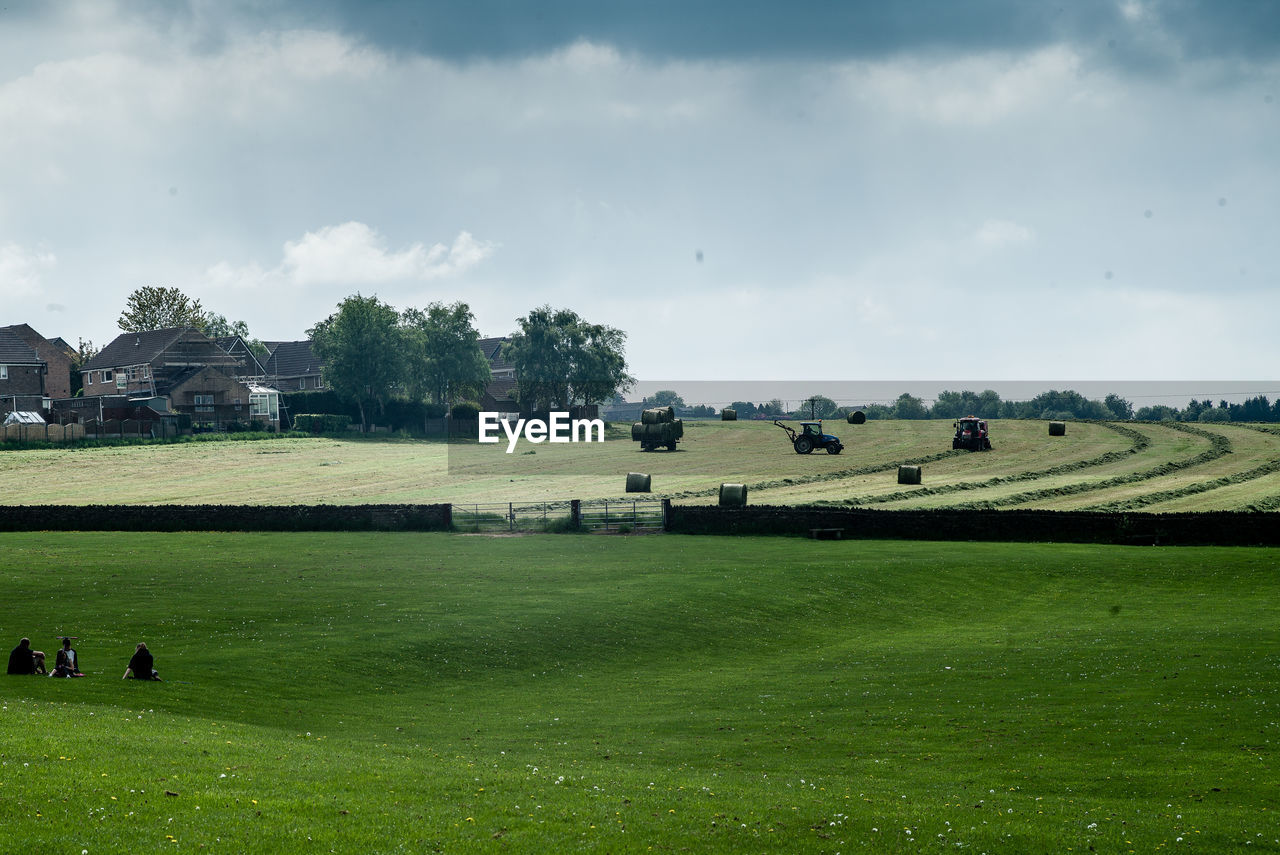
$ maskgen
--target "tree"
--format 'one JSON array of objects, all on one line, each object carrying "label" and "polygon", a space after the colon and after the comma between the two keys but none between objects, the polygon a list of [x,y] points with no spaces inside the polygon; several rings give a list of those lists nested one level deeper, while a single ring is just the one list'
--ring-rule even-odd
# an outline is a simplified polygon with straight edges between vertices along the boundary
[{"label": "tree", "polygon": [[646,407],[660,407],[671,406],[678,410],[686,407],[686,404],[682,397],[673,390],[660,390],[650,397],[643,400]]},{"label": "tree", "polygon": [[1133,406],[1129,401],[1114,393],[1109,393],[1104,399],[1103,403],[1112,414],[1115,419],[1120,420],[1129,420],[1133,418],[1134,412]]},{"label": "tree", "polygon": [[927,409],[920,398],[912,396],[908,393],[902,393],[894,404],[894,417],[900,419],[927,419],[929,414]]},{"label": "tree", "polygon": [[83,376],[81,372],[82,367],[99,352],[100,348],[96,347],[91,340],[79,339],[75,356],[71,358],[70,373],[70,394],[74,397],[83,395]]},{"label": "tree", "polygon": [[434,301],[425,310],[407,309],[401,317],[406,339],[407,386],[410,397],[416,400],[430,398],[432,403],[445,405],[462,400],[477,400],[489,382],[491,375],[489,363],[479,346],[479,334],[474,327],[474,317],[466,303],[458,302],[448,306]]},{"label": "tree", "polygon": [[325,378],[330,387],[341,396],[355,401],[360,411],[362,430],[368,426],[367,405],[377,404],[381,411],[392,392],[402,385],[405,373],[404,338],[399,313],[391,306],[371,297],[356,295],[345,298],[338,306],[338,311],[308,330],[314,354],[325,363]]},{"label": "tree", "polygon": [[812,418],[823,419],[831,417],[838,408],[836,402],[828,397],[821,395],[812,395],[802,401],[800,406],[796,411],[798,416],[802,418]]},{"label": "tree", "polygon": [[571,310],[541,306],[517,321],[520,329],[511,336],[508,353],[515,367],[518,400],[536,409],[565,408],[576,403],[589,404],[604,401],[634,385],[634,378],[627,374],[624,353],[625,333],[615,328],[588,323]]},{"label": "tree", "polygon": [[124,332],[135,332],[191,326],[203,330],[209,319],[198,299],[192,300],[178,288],[153,286],[145,286],[134,291],[128,297],[125,308],[118,320],[118,327]]}]

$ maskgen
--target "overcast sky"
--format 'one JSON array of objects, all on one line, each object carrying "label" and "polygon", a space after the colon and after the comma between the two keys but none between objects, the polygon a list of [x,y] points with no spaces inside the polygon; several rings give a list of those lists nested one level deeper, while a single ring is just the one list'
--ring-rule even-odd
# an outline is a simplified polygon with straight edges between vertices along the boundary
[{"label": "overcast sky", "polygon": [[631,372],[643,379],[1269,379],[1280,362],[1280,7],[1267,2],[769,2],[221,2],[6,2],[0,21],[0,323],[29,323],[44,335],[108,343],[129,292],[143,285],[175,286],[264,339],[299,339],[350,293],[374,294],[399,308],[466,300],[483,335],[506,335],[529,309],[545,303],[627,331]]}]

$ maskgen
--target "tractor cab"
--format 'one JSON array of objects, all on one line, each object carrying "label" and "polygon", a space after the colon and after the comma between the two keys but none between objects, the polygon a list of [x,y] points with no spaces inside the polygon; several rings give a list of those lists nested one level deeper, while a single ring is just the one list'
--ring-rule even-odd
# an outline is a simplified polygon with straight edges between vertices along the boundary
[{"label": "tractor cab", "polygon": [[805,422],[801,422],[802,430],[802,434],[813,436],[815,438],[823,436],[821,421],[809,421]]},{"label": "tractor cab", "polygon": [[953,450],[960,449],[967,449],[973,451],[979,451],[990,450],[992,446],[989,439],[987,421],[971,416],[958,419],[955,424],[955,434],[953,438]]}]

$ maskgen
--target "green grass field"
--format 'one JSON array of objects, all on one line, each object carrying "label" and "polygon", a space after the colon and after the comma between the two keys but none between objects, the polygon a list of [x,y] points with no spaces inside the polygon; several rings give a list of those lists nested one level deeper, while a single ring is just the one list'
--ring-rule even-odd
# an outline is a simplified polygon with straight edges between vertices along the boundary
[{"label": "green grass field", "polygon": [[[687,503],[715,503],[721,482],[747,483],[751,503],[808,504],[894,508],[969,507],[1165,511],[1280,509],[1280,434],[1243,425],[1206,425],[1069,423],[1067,437],[1049,438],[1045,421],[993,421],[993,452],[952,452],[950,421],[881,421],[853,427],[840,421],[827,426],[848,445],[843,455],[795,455],[781,430],[768,422],[689,422],[679,451],[643,453],[621,428],[604,444],[521,445],[514,454],[505,454],[505,443],[490,445],[430,441],[306,438],[81,449],[0,449],[0,502],[11,504],[315,503],[544,502],[622,497],[628,471],[650,473],[655,495]],[[897,465],[910,462],[924,466],[923,484],[903,488],[896,483]]]},{"label": "green grass field", "polygon": [[[1224,852],[1280,850],[1275,752],[1280,733],[1280,554],[1276,550],[814,541],[754,538],[324,534],[298,535],[41,533],[0,535],[0,638],[28,636],[49,652],[59,631],[76,635],[87,679],[2,678],[0,696],[0,850],[16,852],[649,852]],[[119,679],[136,640],[149,642],[166,683],[134,683]]]}]

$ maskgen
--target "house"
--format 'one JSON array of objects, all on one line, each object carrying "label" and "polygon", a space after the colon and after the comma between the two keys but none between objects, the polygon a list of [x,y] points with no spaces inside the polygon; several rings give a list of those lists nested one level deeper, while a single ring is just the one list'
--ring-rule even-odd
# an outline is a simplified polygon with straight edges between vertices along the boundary
[{"label": "house", "polygon": [[282,392],[323,390],[325,387],[323,375],[324,364],[313,353],[310,340],[287,342],[267,342],[269,354],[264,364],[264,373],[266,381]]},{"label": "house", "polygon": [[164,409],[191,416],[193,424],[220,427],[235,422],[246,424],[257,419],[270,426],[278,426],[279,414],[278,391],[237,378],[247,369],[239,359],[193,326],[122,334],[84,365],[82,372],[85,399],[102,398],[118,405],[120,395],[124,396],[130,405],[160,411]]},{"label": "house", "polygon": [[2,327],[0,331],[0,412],[7,413],[17,411],[42,411],[48,409],[48,397],[46,393],[47,364],[31,346],[11,327]]},{"label": "house", "polygon": [[193,368],[215,367],[230,375],[237,374],[239,362],[194,326],[125,333],[116,338],[81,367],[84,397],[125,394],[131,398],[166,394],[164,389],[174,378]]},{"label": "house", "polygon": [[3,327],[19,338],[30,347],[46,365],[44,393],[46,397],[55,398],[69,397],[71,393],[71,367],[77,355],[76,351],[68,346],[61,338],[47,339],[26,323]]}]

